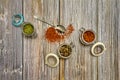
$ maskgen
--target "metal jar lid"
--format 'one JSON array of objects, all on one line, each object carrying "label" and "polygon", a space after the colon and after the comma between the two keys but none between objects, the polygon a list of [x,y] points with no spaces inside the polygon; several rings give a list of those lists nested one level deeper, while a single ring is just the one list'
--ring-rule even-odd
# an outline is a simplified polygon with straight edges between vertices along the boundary
[{"label": "metal jar lid", "polygon": [[[91,51],[92,55],[97,56],[98,56],[102,55],[105,50],[106,50],[105,46],[102,42],[98,42],[96,43],[92,46]],[[102,50],[100,52],[96,53],[95,52],[95,48],[98,47]]]},{"label": "metal jar lid", "polygon": [[24,16],[21,14],[15,14],[17,15],[13,15],[12,18],[12,25],[16,27],[20,27],[21,25],[24,21]]},{"label": "metal jar lid", "polygon": [[[51,67],[56,67],[59,63],[59,57],[57,55],[53,53],[50,53],[46,55],[45,60],[45,64],[46,64]],[[50,57],[55,59],[55,63],[53,64],[50,63],[49,60]]]}]

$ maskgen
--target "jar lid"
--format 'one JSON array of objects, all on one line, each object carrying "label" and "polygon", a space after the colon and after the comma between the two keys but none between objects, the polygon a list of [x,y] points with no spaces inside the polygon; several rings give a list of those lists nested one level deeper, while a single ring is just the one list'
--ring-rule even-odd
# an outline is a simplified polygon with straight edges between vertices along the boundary
[{"label": "jar lid", "polygon": [[[98,56],[102,55],[105,50],[106,50],[105,46],[102,42],[98,42],[96,43],[92,46],[91,51],[92,55],[97,56]],[[101,50],[100,52],[96,53],[95,50],[98,46]]]},{"label": "jar lid", "polygon": [[17,15],[13,15],[12,18],[12,25],[16,27],[20,27],[20,26],[24,21],[24,16],[21,14],[15,14]]},{"label": "jar lid", "polygon": [[[51,67],[56,67],[59,63],[59,58],[56,54],[52,53],[50,53],[46,55],[45,60],[45,64],[46,64]],[[55,60],[54,63],[51,63],[51,62],[53,62],[53,61],[52,61],[52,59],[50,63],[50,60],[51,57],[54,61]]]}]

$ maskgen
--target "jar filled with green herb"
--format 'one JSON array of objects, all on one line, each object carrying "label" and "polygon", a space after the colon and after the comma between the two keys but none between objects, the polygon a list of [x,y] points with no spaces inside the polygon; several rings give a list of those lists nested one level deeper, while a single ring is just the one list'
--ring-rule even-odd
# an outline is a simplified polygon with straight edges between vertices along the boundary
[{"label": "jar filled with green herb", "polygon": [[34,26],[30,23],[26,22],[22,24],[22,31],[24,35],[28,36],[32,36],[33,35],[35,31]]},{"label": "jar filled with green herb", "polygon": [[60,57],[65,59],[70,57],[72,53],[72,48],[75,46],[72,44],[63,44],[61,45],[60,45],[58,49],[58,53]]}]

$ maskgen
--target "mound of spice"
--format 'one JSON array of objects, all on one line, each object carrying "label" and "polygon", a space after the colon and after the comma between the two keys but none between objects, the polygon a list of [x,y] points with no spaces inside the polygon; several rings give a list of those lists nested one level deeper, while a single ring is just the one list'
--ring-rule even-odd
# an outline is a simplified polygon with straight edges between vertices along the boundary
[{"label": "mound of spice", "polygon": [[95,38],[95,34],[91,31],[85,31],[83,35],[83,39],[87,42],[90,43],[88,42],[93,42]]},{"label": "mound of spice", "polygon": [[50,27],[46,30],[45,34],[45,38],[50,42],[59,42],[65,39],[65,37],[70,35],[74,30],[73,26],[70,24],[67,28],[65,32],[66,33],[62,33],[58,32],[58,29],[57,31],[54,27]]},{"label": "mound of spice", "polygon": [[30,35],[34,32],[34,28],[33,25],[29,24],[24,24],[23,27],[23,33],[26,35]]},{"label": "mound of spice", "polygon": [[46,32],[45,35],[45,37],[48,41],[53,42],[59,41],[65,38],[64,37],[64,36],[57,33],[55,28],[53,27],[49,27]]},{"label": "mound of spice", "polygon": [[72,51],[72,50],[71,46],[67,45],[62,45],[59,50],[61,56],[66,57],[70,56]]}]

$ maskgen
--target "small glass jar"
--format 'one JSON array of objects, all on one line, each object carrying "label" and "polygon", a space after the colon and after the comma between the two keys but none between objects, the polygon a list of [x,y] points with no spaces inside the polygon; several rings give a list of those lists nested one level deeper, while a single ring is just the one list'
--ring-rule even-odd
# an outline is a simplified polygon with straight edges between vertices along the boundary
[{"label": "small glass jar", "polygon": [[17,15],[13,15],[12,18],[12,25],[16,27],[21,27],[22,29],[22,33],[26,36],[35,36],[36,37],[35,29],[33,25],[32,24],[28,22],[24,22],[24,16],[21,14],[15,14]]},{"label": "small glass jar", "polygon": [[21,27],[22,29],[22,33],[26,36],[31,36],[35,35],[35,30],[34,26],[30,23],[28,22],[24,22]]},{"label": "small glass jar", "polygon": [[72,55],[72,49],[74,46],[72,42],[70,44],[66,44],[65,42],[65,44],[61,44],[58,49],[58,54],[60,57],[61,58],[67,59],[68,58]]},{"label": "small glass jar", "polygon": [[81,43],[85,45],[90,45],[94,43],[95,43],[96,39],[96,36],[94,31],[90,29],[81,28],[79,31],[83,33],[81,33],[79,38]]}]

